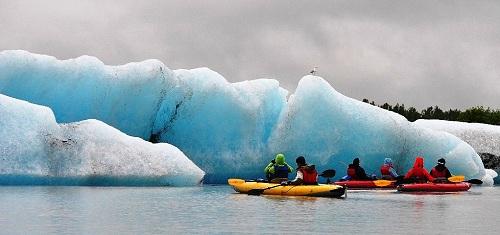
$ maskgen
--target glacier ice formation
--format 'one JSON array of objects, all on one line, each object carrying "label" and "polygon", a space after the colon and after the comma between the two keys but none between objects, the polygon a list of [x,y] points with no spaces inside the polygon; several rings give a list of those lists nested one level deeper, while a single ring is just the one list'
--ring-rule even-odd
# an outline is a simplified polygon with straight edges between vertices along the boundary
[{"label": "glacier ice formation", "polygon": [[314,76],[307,76],[301,79],[295,92],[287,98],[288,92],[279,86],[278,81],[271,79],[260,79],[235,83],[230,83],[218,73],[206,68],[183,70],[169,70],[161,61],[151,60],[119,66],[106,66],[96,58],[87,56],[66,60],[58,60],[53,57],[34,54],[24,51],[2,51],[0,55],[0,93],[52,108],[58,122],[73,122],[91,118],[100,120],[130,135],[154,142],[166,142],[177,146],[195,163],[206,172],[205,180],[209,183],[223,183],[229,177],[257,178],[263,176],[263,169],[276,153],[284,152],[290,164],[294,164],[295,157],[303,155],[320,169],[336,169],[340,177],[345,171],[346,165],[355,157],[359,157],[368,173],[377,173],[385,157],[392,157],[399,173],[407,171],[413,164],[415,156],[424,155],[426,168],[432,167],[438,158],[445,157],[454,174],[462,174],[472,178],[492,178],[486,172],[480,158],[469,145],[451,134],[417,126],[399,115],[344,96],[339,93],[322,78]]},{"label": "glacier ice formation", "polygon": [[88,120],[60,125],[56,123],[54,115],[50,109],[46,107],[32,104],[0,94],[0,170],[0,185],[81,185],[120,186],[185,186],[198,184],[205,174],[177,148],[169,144],[153,144],[136,137],[130,137],[98,120]]},{"label": "glacier ice formation", "polygon": [[[468,123],[452,121],[436,120],[425,120],[421,119],[415,121],[415,124],[422,127],[426,127],[435,130],[444,131],[453,134],[466,142],[474,148],[476,152],[482,156],[485,167],[493,168],[498,172],[500,172],[500,126],[477,123]],[[495,180],[496,183],[500,183],[500,178],[496,177]]]}]

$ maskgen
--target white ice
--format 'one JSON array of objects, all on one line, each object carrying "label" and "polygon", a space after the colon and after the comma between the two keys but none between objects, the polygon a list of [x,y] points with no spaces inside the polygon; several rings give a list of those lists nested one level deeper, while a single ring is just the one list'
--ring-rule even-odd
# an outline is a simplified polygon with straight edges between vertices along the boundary
[{"label": "white ice", "polygon": [[180,186],[195,185],[199,183],[205,173],[200,169],[177,148],[168,144],[153,144],[136,137],[130,137],[98,120],[86,120],[79,122],[58,125],[51,110],[47,107],[36,105],[0,94],[0,170],[0,184],[21,185],[98,185],[151,186]]},{"label": "white ice", "polygon": [[415,124],[422,127],[426,127],[434,130],[445,131],[454,135],[458,137],[463,140],[469,144],[479,153],[489,153],[500,157],[500,126],[477,123],[468,123],[452,121],[434,120],[424,120],[420,119],[415,121]]},{"label": "white ice", "polygon": [[[422,119],[415,121],[415,124],[422,127],[426,127],[435,130],[444,131],[453,134],[466,142],[474,148],[479,153],[488,153],[496,156],[500,156],[500,126],[477,123],[468,123],[452,121],[436,120],[425,120]],[[500,178],[495,178],[496,182],[500,182]],[[495,169],[499,171],[500,169]]]}]

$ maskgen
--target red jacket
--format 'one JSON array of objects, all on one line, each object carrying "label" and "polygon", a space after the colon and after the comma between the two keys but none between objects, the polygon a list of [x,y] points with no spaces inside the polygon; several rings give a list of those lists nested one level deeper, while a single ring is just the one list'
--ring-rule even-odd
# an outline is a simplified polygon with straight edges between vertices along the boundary
[{"label": "red jacket", "polygon": [[413,168],[406,174],[404,178],[406,179],[415,178],[418,180],[420,180],[433,181],[434,179],[424,167],[424,159],[421,157],[417,157],[415,160],[415,162]]}]

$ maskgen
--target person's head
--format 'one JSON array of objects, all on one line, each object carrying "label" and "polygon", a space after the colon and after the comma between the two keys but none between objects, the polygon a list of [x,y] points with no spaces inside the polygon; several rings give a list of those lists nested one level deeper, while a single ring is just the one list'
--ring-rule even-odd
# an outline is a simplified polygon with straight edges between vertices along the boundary
[{"label": "person's head", "polygon": [[275,159],[275,163],[279,165],[284,165],[285,163],[285,158],[284,154],[280,153],[276,155]]},{"label": "person's head", "polygon": [[393,163],[391,158],[385,158],[384,160],[384,164],[387,165],[393,166],[392,165]]},{"label": "person's head", "polygon": [[423,168],[424,166],[424,160],[422,156],[417,156],[415,160],[414,167],[419,168]]},{"label": "person's head", "polygon": [[359,158],[355,158],[352,163],[354,165],[359,166],[360,165],[360,161]]},{"label": "person's head", "polygon": [[437,162],[438,165],[444,166],[446,162],[444,158],[440,158]]},{"label": "person's head", "polygon": [[300,156],[296,158],[296,162],[298,166],[301,166],[306,165],[306,162],[304,157],[302,156]]}]

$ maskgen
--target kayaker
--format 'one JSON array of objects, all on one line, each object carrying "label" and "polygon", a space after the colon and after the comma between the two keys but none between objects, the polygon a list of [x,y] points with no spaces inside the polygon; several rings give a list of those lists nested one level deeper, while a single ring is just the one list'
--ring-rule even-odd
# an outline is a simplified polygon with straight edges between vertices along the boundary
[{"label": "kayaker", "polygon": [[300,184],[309,185],[315,185],[319,184],[317,182],[318,174],[315,168],[315,165],[309,165],[307,164],[305,159],[303,156],[299,156],[296,160],[297,166],[297,174],[294,180],[292,181],[287,182],[283,182],[282,184],[287,185],[289,184],[294,185],[302,185]]},{"label": "kayaker", "polygon": [[450,172],[446,166],[445,165],[446,162],[444,158],[440,158],[437,162],[437,165],[431,170],[430,175],[435,178],[436,178],[437,181],[441,181],[447,182],[448,180],[446,179],[452,176]]},{"label": "kayaker", "polygon": [[415,158],[415,162],[413,168],[409,170],[409,172],[405,175],[404,180],[409,180],[413,182],[421,182],[434,181],[434,179],[424,167],[424,161],[423,157],[419,156]]},{"label": "kayaker", "polygon": [[265,171],[266,176],[270,182],[277,182],[281,183],[283,181],[287,181],[288,179],[288,174],[292,172],[293,168],[289,165],[286,163],[284,154],[280,153],[275,156],[275,157],[266,167],[264,171]]},{"label": "kayaker", "polygon": [[364,169],[360,166],[360,162],[359,158],[355,158],[352,163],[353,164],[349,164],[347,171],[347,177],[344,177],[348,180],[373,180],[372,178],[367,176]]},{"label": "kayaker", "polygon": [[382,179],[387,180],[393,180],[399,177],[397,173],[393,167],[393,163],[391,158],[386,158],[384,159],[384,163],[381,167],[380,170],[382,178]]}]

